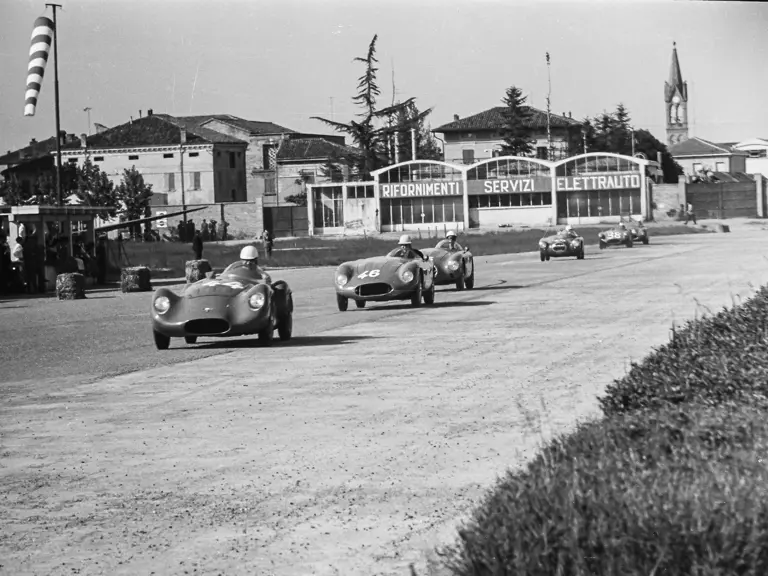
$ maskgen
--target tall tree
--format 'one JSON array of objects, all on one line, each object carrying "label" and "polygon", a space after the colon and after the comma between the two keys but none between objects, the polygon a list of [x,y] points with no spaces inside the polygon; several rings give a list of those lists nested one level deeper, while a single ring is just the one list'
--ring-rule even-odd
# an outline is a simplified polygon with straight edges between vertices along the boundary
[{"label": "tall tree", "polygon": [[414,102],[399,110],[388,128],[390,132],[399,131],[399,139],[398,156],[400,161],[414,160],[411,129],[415,130],[416,148],[416,159],[437,160],[442,160],[442,153],[434,137],[425,124],[425,119]]},{"label": "tall tree", "polygon": [[19,181],[15,175],[11,175],[0,183],[0,196],[3,197],[6,203],[11,206],[24,204],[31,196],[30,192],[25,194]]},{"label": "tall tree", "polygon": [[531,143],[533,130],[530,126],[530,120],[532,116],[532,112],[526,104],[527,97],[522,95],[522,90],[514,86],[510,86],[501,102],[505,105],[505,109],[502,113],[504,120],[504,125],[501,131],[501,135],[504,141],[501,152],[505,155],[522,156],[530,156],[535,149]]},{"label": "tall tree", "polygon": [[87,157],[83,165],[77,167],[74,194],[87,206],[105,208],[98,214],[102,218],[114,218],[118,210],[118,197],[113,182]]},{"label": "tall tree", "polygon": [[[136,169],[134,164],[130,169],[124,169],[121,183],[115,189],[115,195],[117,200],[123,204],[123,208],[121,214],[127,220],[132,220],[141,218],[145,216],[150,206],[150,200],[153,194],[151,184],[146,184],[141,173]],[[140,236],[140,224],[132,225],[131,233],[135,236]]]},{"label": "tall tree", "polygon": [[644,129],[640,129],[635,132],[635,148],[636,152],[643,152],[648,159],[655,161],[657,158],[657,153],[661,152],[661,168],[663,172],[663,179],[664,183],[678,183],[680,175],[684,174],[683,168],[678,164],[670,153],[666,145],[661,142],[648,131]]},{"label": "tall tree", "polygon": [[[359,120],[352,120],[347,124],[319,117],[312,117],[332,127],[336,130],[348,134],[359,150],[359,153],[348,153],[341,158],[341,162],[349,167],[353,173],[362,179],[367,180],[371,178],[371,172],[388,164],[385,146],[387,137],[392,133],[393,129],[385,124],[378,126],[383,120],[390,119],[415,101],[415,98],[410,98],[403,102],[381,109],[377,109],[377,99],[381,93],[377,83],[377,71],[376,44],[378,37],[376,33],[370,43],[365,57],[356,57],[352,61],[364,64],[364,72],[358,79],[358,94],[351,100],[361,108],[361,112],[356,115]],[[409,121],[408,128],[427,116],[433,110],[429,109]]]}]

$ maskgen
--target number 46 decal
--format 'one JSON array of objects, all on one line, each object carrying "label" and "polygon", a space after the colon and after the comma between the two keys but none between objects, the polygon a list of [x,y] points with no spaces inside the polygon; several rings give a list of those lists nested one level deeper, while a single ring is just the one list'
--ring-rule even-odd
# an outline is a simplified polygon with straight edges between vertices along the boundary
[{"label": "number 46 decal", "polygon": [[364,279],[367,277],[374,278],[380,275],[380,269],[375,269],[370,271],[366,271],[362,273],[357,276],[359,279]]}]

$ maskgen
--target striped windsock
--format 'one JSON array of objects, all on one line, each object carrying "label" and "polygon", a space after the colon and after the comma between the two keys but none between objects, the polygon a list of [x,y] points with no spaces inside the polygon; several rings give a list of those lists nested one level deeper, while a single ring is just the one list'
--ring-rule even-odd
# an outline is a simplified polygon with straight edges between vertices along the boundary
[{"label": "striped windsock", "polygon": [[43,16],[37,18],[34,24],[29,55],[28,72],[25,99],[24,116],[34,116],[38,97],[40,91],[44,73],[54,34],[54,21],[46,15],[51,8],[49,6]]}]

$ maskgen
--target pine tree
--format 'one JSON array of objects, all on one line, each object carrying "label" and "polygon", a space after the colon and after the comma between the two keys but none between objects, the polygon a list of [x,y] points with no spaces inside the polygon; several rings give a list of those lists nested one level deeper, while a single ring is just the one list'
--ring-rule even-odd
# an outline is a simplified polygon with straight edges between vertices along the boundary
[{"label": "pine tree", "polygon": [[529,107],[525,105],[527,99],[519,88],[512,86],[506,90],[506,94],[502,101],[506,107],[502,114],[504,118],[504,126],[501,131],[501,135],[504,141],[501,152],[505,155],[520,156],[529,156],[533,153],[534,149],[531,143],[533,130],[530,126],[530,120],[532,116],[532,112]]},{"label": "pine tree", "polygon": [[118,208],[118,200],[114,185],[107,175],[87,157],[83,165],[77,167],[76,172],[74,194],[87,206],[105,208],[98,214],[102,218],[115,218]]},{"label": "pine tree", "polygon": [[[364,180],[371,180],[371,172],[388,164],[386,149],[386,141],[395,129],[386,125],[377,128],[376,124],[396,116],[414,102],[416,98],[410,98],[405,101],[383,109],[377,109],[377,98],[381,93],[377,83],[376,51],[377,33],[369,45],[367,55],[363,57],[357,57],[352,60],[365,65],[364,73],[358,78],[358,94],[351,99],[363,110],[357,116],[359,120],[353,120],[346,124],[319,117],[311,117],[323,122],[338,131],[348,134],[359,150],[358,153],[349,153],[341,157],[340,163],[348,166],[353,174]],[[432,111],[430,109],[410,119],[406,127],[415,126]]]}]

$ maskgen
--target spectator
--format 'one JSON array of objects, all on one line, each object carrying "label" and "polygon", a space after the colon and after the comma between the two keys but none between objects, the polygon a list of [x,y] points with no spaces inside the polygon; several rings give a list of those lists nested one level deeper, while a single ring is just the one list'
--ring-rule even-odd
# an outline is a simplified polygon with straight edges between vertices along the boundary
[{"label": "spectator", "polygon": [[222,228],[222,240],[227,240],[228,236],[228,229],[229,223],[225,220],[223,219],[221,224]]},{"label": "spectator", "polygon": [[182,220],[179,220],[177,226],[177,231],[180,243],[181,242],[185,242],[185,237],[186,237],[184,224]]},{"label": "spectator", "polygon": [[207,241],[210,239],[208,222],[204,219],[203,218],[201,225],[201,233],[203,241]]},{"label": "spectator", "polygon": [[697,223],[696,217],[693,206],[690,202],[689,204],[688,202],[687,207],[685,214],[685,220],[684,224],[687,225],[688,221],[692,220],[694,225],[698,224]]},{"label": "spectator", "polygon": [[264,243],[265,247],[265,251],[267,258],[271,258],[273,247],[273,240],[269,231],[265,229],[262,234],[261,238]]},{"label": "spectator", "polygon": [[216,227],[217,221],[213,219],[209,222],[210,236],[210,240],[212,241],[216,241],[217,239],[217,232]]},{"label": "spectator", "polygon": [[186,223],[186,241],[192,242],[195,236],[195,225],[193,220],[189,219]]},{"label": "spectator", "polygon": [[195,234],[194,238],[192,242],[192,247],[195,254],[195,258],[198,260],[202,260],[203,246],[203,241],[202,236],[200,231],[198,230]]}]

